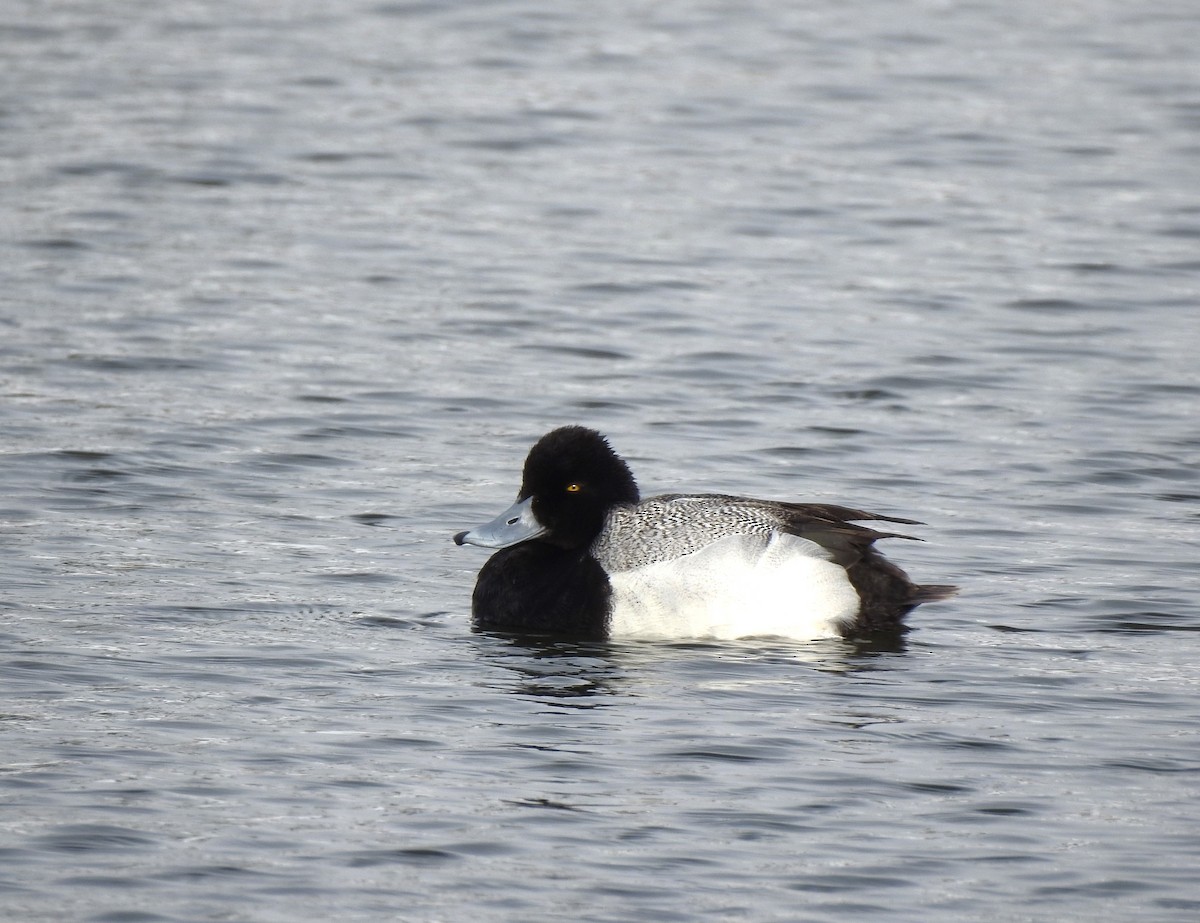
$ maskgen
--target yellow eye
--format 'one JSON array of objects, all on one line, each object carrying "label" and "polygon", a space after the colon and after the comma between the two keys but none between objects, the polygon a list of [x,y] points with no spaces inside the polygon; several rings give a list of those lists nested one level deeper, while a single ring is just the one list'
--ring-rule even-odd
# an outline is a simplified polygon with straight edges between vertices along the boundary
[{"label": "yellow eye", "polygon": [[566,491],[572,493],[576,493],[582,491],[582,485],[573,481],[566,486]]}]

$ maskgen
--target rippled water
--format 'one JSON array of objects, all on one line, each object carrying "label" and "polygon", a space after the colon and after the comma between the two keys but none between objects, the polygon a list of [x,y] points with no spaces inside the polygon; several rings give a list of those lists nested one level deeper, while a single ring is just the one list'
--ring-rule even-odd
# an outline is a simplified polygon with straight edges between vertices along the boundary
[{"label": "rippled water", "polygon": [[[0,745],[0,916],[16,921],[572,920],[1190,920],[1200,911],[1197,607],[1200,297],[1200,14],[1190,2],[1049,4],[621,2],[578,8],[524,2],[24,3],[0,12],[0,199],[5,217],[0,304]],[[890,553],[920,580],[962,584],[959,600],[920,609],[900,650],[774,643],[565,645],[470,633],[467,608],[481,554],[449,539],[511,501],[529,442],[566,421],[606,430],[649,492],[704,489],[850,504],[927,521],[924,544],[890,542]]]}]

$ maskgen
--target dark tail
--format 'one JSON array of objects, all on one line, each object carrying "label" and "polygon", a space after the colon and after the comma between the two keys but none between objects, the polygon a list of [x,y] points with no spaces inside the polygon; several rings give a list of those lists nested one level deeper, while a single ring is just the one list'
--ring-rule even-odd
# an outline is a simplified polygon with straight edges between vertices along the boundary
[{"label": "dark tail", "polygon": [[959,591],[959,587],[952,585],[917,585],[912,587],[909,601],[913,606],[948,599],[956,596]]}]

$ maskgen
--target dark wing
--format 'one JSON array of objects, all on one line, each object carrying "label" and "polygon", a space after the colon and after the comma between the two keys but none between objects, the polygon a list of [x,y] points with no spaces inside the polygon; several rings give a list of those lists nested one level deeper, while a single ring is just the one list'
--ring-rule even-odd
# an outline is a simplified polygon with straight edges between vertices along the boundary
[{"label": "dark wing", "polygon": [[[837,505],[809,503],[792,503],[780,502],[773,505],[787,511],[791,516],[821,519],[833,522],[881,521],[906,525],[923,525],[920,521],[884,515]],[[899,536],[909,538],[912,536]]]}]

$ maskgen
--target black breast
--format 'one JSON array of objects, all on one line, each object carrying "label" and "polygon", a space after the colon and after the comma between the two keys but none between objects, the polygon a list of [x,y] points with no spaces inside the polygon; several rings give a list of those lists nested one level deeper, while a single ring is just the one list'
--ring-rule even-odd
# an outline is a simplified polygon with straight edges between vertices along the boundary
[{"label": "black breast", "polygon": [[472,598],[472,626],[477,630],[547,633],[589,639],[599,639],[607,636],[610,610],[611,590],[607,575],[585,549],[563,549],[533,540],[502,550],[492,555],[480,571]]}]

